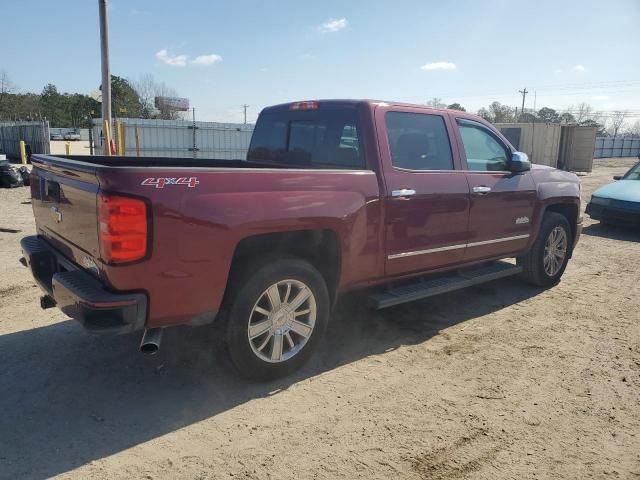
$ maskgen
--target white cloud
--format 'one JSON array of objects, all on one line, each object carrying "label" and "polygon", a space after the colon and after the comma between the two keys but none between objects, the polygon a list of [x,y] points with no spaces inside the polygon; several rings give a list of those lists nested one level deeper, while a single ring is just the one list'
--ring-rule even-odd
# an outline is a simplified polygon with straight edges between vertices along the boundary
[{"label": "white cloud", "polygon": [[169,55],[167,49],[162,49],[155,53],[155,56],[157,59],[170,66],[184,67],[187,63],[188,57],[185,55],[177,55],[173,56]]},{"label": "white cloud", "polygon": [[338,19],[330,19],[325,22],[316,28],[321,33],[332,33],[340,31],[348,26],[348,22],[346,18],[342,18]]},{"label": "white cloud", "polygon": [[456,66],[454,63],[441,61],[442,62],[434,62],[423,65],[419,69],[427,71],[438,70],[455,70]]},{"label": "white cloud", "polygon": [[582,65],[580,64],[573,66],[573,70],[577,72],[585,72],[586,70],[586,68]]},{"label": "white cloud", "polygon": [[189,55],[182,54],[178,55],[170,55],[166,49],[162,49],[155,53],[156,58],[167,65],[175,67],[185,67],[188,63],[196,65],[205,66],[211,65],[222,61],[222,57],[216,54],[200,55],[192,59],[191,60]]},{"label": "white cloud", "polygon": [[197,65],[207,66],[222,61],[222,56],[215,54],[210,54],[208,55],[199,55],[189,62]]},{"label": "white cloud", "polygon": [[554,73],[559,74],[557,73],[562,73],[563,70],[559,68],[557,69],[556,70],[555,68]]},{"label": "white cloud", "polygon": [[299,56],[300,60],[312,60],[316,58],[315,55],[309,54],[310,53],[305,53]]},{"label": "white cloud", "polygon": [[595,95],[590,98],[593,100],[601,101],[602,100],[608,100],[609,98],[609,96],[605,95]]},{"label": "white cloud", "polygon": [[135,8],[130,11],[131,15],[138,16],[151,16],[151,12],[143,10],[142,10],[135,9]]}]

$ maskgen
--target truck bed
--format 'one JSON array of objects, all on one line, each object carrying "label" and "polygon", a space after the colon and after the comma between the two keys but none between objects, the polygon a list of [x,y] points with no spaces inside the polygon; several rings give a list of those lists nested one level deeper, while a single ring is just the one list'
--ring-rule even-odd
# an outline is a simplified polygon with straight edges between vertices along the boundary
[{"label": "truck bed", "polygon": [[[343,282],[353,283],[378,272],[377,229],[366,228],[370,223],[377,226],[380,216],[379,189],[376,174],[371,170],[323,169],[256,161],[154,157],[62,156],[32,155],[31,197],[39,238],[70,262],[98,278],[109,291],[118,293],[144,290],[148,297],[149,326],[165,326],[190,322],[199,322],[213,318],[221,302],[235,249],[244,238],[278,232],[307,231],[333,231],[351,239],[344,248],[341,265],[348,272],[340,277]],[[143,200],[147,206],[148,247],[145,258],[125,264],[114,264],[105,259],[99,240],[104,227],[100,214],[105,195]]]}]

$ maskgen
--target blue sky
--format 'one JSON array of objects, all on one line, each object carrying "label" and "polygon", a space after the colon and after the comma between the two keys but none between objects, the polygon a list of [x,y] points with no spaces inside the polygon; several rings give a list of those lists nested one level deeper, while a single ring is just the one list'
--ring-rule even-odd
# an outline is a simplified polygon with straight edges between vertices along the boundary
[{"label": "blue sky", "polygon": [[[520,104],[519,88],[528,87],[527,107],[533,107],[535,89],[537,106],[561,108],[584,101],[601,110],[627,109],[640,112],[640,0],[588,1],[424,1],[414,0],[374,1],[204,0],[112,0],[109,9],[112,73],[135,80],[146,73],[176,89],[180,95],[188,97],[201,120],[240,121],[243,103],[249,104],[249,120],[254,119],[263,106],[294,100],[325,98],[372,98],[421,103],[435,96],[449,103],[457,101],[472,111],[495,100],[515,106]],[[61,91],[91,93],[100,83],[98,0],[24,0],[2,2],[2,43],[0,47],[0,69],[5,70],[21,91],[40,91],[45,83],[54,83]]]}]

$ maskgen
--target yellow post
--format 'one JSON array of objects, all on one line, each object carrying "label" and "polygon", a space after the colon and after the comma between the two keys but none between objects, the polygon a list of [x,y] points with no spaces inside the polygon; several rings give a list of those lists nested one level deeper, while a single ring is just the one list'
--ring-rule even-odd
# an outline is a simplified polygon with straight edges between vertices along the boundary
[{"label": "yellow post", "polygon": [[25,143],[23,140],[20,140],[19,145],[21,161],[22,164],[25,165],[27,164],[27,159]]},{"label": "yellow post", "polygon": [[121,155],[120,150],[121,145],[120,144],[120,132],[121,134],[120,122],[116,120],[115,122],[114,129],[114,139],[115,143],[116,155]]},{"label": "yellow post", "polygon": [[140,155],[140,151],[139,134],[139,130],[137,126],[135,128],[135,138],[136,154],[138,158]]},{"label": "yellow post", "polygon": [[121,122],[117,122],[117,147],[118,155],[122,156],[126,155],[126,140],[125,127],[126,127],[125,123],[120,121]]},{"label": "yellow post", "polygon": [[111,156],[111,137],[110,126],[108,120],[104,120],[103,125],[103,129],[104,145],[103,143],[104,150],[104,154],[107,156]]},{"label": "yellow post", "polygon": [[70,154],[71,149],[71,145],[69,141],[65,142],[65,149],[66,155],[70,155],[71,153]]}]

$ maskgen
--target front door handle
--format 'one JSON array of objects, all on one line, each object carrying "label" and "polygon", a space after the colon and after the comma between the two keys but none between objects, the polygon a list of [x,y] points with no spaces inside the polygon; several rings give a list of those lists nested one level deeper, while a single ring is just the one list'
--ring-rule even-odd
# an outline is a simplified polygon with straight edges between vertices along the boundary
[{"label": "front door handle", "polygon": [[402,188],[404,189],[394,190],[391,193],[392,197],[402,197],[411,196],[416,194],[416,190],[412,189]]},{"label": "front door handle", "polygon": [[483,195],[491,192],[491,187],[485,186],[476,186],[472,188],[473,193],[479,194]]}]

